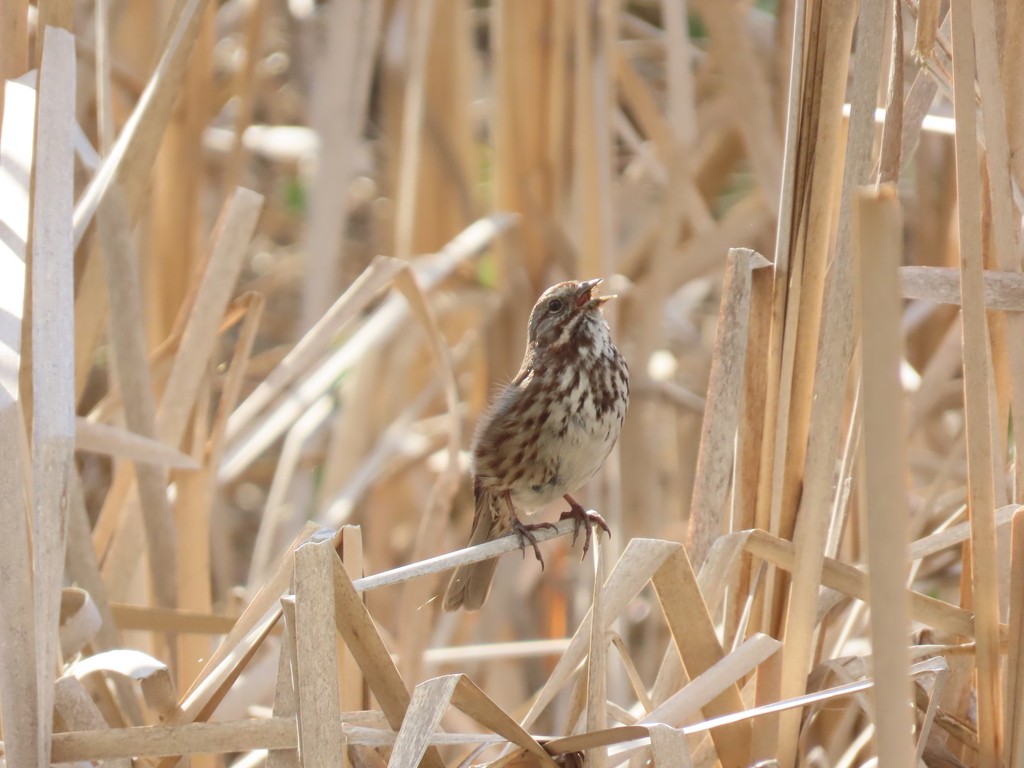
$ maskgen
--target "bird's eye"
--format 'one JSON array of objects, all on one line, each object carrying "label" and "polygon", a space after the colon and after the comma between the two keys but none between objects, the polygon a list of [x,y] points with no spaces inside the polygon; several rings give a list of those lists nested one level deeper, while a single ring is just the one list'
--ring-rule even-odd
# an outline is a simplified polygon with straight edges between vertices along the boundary
[{"label": "bird's eye", "polygon": [[548,311],[552,313],[557,313],[562,309],[563,303],[560,299],[551,299],[548,304]]}]

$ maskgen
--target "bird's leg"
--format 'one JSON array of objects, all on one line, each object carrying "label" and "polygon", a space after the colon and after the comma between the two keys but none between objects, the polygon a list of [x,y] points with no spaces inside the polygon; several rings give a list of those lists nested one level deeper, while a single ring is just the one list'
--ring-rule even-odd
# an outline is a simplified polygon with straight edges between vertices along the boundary
[{"label": "bird's leg", "polygon": [[572,496],[566,493],[563,497],[570,505],[570,509],[562,513],[559,519],[573,519],[575,523],[573,542],[574,546],[581,527],[585,528],[585,538],[582,559],[586,556],[591,544],[593,526],[595,525],[604,530],[610,537],[610,530],[605,520],[599,514],[586,511]]},{"label": "bird's leg", "polygon": [[548,528],[555,528],[555,524],[547,523],[524,524],[517,515],[509,491],[505,491],[503,495],[508,506],[511,524],[511,531],[518,536],[522,553],[525,559],[525,548],[528,541],[533,548],[536,558],[541,564],[542,572],[544,569],[544,561],[539,548],[538,542],[532,531]]}]

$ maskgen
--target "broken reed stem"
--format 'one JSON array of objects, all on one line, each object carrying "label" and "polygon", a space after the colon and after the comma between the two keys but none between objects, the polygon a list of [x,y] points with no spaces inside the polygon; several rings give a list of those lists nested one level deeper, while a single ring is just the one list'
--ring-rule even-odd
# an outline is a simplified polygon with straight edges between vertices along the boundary
[{"label": "broken reed stem", "polygon": [[713,542],[727,531],[728,501],[735,457],[734,446],[740,414],[743,374],[746,360],[753,270],[768,265],[764,257],[749,249],[730,249],[727,259],[717,333],[709,378],[708,394],[702,427],[694,491],[690,509],[689,554],[696,568],[700,568]]}]

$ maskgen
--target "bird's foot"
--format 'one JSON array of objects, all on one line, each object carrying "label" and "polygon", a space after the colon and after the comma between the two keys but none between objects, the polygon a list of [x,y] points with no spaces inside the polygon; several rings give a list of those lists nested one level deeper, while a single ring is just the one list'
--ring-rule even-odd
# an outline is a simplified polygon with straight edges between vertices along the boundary
[{"label": "bird's foot", "polygon": [[528,542],[531,545],[534,551],[536,558],[540,564],[543,572],[544,568],[544,561],[539,548],[537,539],[533,531],[549,528],[553,529],[557,526],[551,523],[523,524],[516,515],[512,515],[511,532],[518,536],[520,544],[520,548],[525,559],[526,546]]},{"label": "bird's foot", "polygon": [[594,525],[602,529],[610,536],[610,530],[606,522],[601,515],[586,510],[570,496],[566,495],[565,499],[570,503],[570,509],[562,513],[559,520],[572,519],[575,523],[572,545],[575,545],[581,528],[585,528],[585,540],[581,560],[584,559],[591,546]]}]

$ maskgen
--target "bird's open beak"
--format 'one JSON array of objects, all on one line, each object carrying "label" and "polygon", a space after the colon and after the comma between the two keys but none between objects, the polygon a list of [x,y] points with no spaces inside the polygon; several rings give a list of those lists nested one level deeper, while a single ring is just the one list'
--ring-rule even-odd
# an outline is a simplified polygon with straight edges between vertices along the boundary
[{"label": "bird's open beak", "polygon": [[602,277],[581,282],[578,290],[576,302],[578,307],[583,308],[598,308],[608,301],[617,297],[613,295],[605,296],[595,295],[598,287],[603,281]]}]

